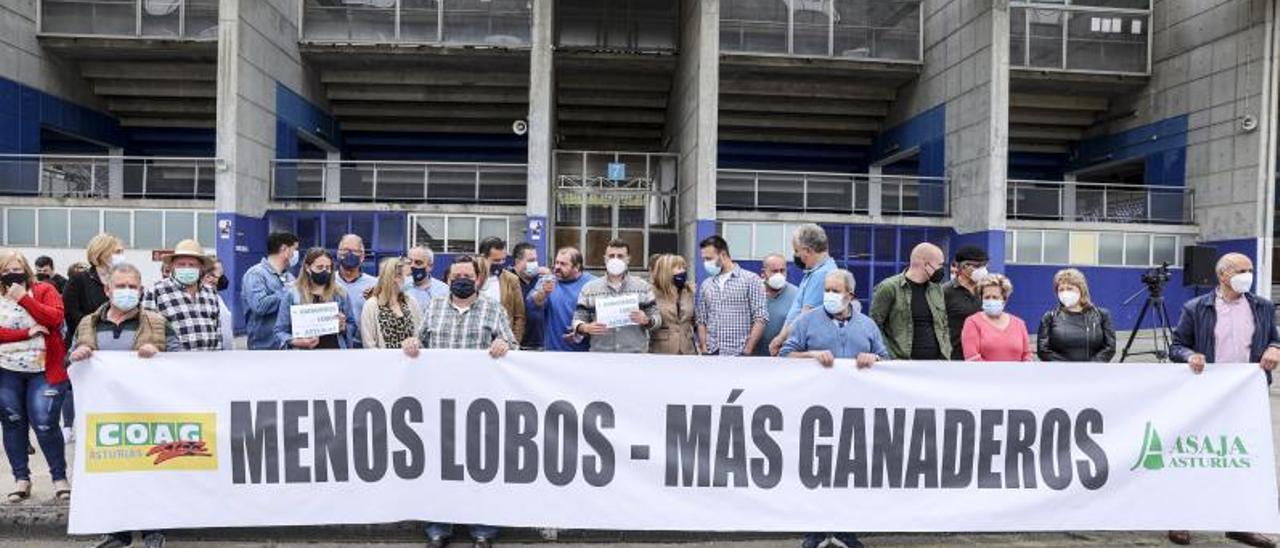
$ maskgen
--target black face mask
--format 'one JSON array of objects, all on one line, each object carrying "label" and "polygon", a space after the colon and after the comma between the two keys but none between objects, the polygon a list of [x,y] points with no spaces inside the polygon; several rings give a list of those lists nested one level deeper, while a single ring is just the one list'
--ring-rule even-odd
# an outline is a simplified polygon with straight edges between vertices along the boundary
[{"label": "black face mask", "polygon": [[411,272],[412,279],[415,284],[424,280],[428,277],[429,274],[426,268],[422,268],[412,267]]},{"label": "black face mask", "polygon": [[229,286],[229,280],[225,274],[221,274],[216,283],[216,290],[220,292],[226,290]]},{"label": "black face mask", "polygon": [[0,281],[4,286],[8,286],[18,284],[25,285],[28,279],[24,273],[17,272],[19,273],[6,273],[0,276]]},{"label": "black face mask", "polygon": [[494,264],[490,265],[490,276],[499,276],[504,268],[504,264],[499,262]]},{"label": "black face mask", "polygon": [[460,299],[468,299],[476,293],[476,281],[468,278],[456,278],[450,284],[450,291],[453,296]]},{"label": "black face mask", "polygon": [[793,258],[795,265],[802,270],[807,270],[808,267],[805,264],[802,258],[799,254],[795,254]]},{"label": "black face mask", "polygon": [[35,277],[36,277],[37,281],[39,281],[43,282],[48,281],[50,278],[49,274],[37,273]]},{"label": "black face mask", "polygon": [[688,272],[675,274],[674,273],[672,281],[677,289],[684,289],[686,285],[688,278]]},{"label": "black face mask", "polygon": [[321,286],[327,286],[331,279],[331,273],[326,271],[327,272],[309,272],[308,274],[311,282],[316,285]]},{"label": "black face mask", "polygon": [[944,272],[940,266],[938,269],[934,271],[929,281],[932,283],[941,283],[944,279]]}]

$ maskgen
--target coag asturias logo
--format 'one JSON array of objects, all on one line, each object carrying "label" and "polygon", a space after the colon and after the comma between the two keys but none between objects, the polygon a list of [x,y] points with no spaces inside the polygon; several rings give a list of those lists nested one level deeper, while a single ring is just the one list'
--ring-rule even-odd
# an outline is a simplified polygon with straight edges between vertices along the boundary
[{"label": "coag asturias logo", "polygon": [[1243,438],[1239,435],[1219,433],[1214,435],[1206,434],[1181,434],[1172,439],[1171,443],[1166,444],[1152,423],[1147,422],[1138,460],[1130,470],[1141,468],[1153,471],[1167,469],[1218,469],[1251,468],[1251,458]]},{"label": "coag asturias logo", "polygon": [[214,413],[127,413],[123,414],[91,414],[87,417],[86,468],[87,472],[105,472],[171,470],[217,470],[216,431],[216,419]]}]

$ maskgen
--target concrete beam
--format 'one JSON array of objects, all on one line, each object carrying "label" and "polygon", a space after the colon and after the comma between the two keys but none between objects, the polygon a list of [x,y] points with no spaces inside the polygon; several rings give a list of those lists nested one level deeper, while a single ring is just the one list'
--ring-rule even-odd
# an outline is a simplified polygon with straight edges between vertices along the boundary
[{"label": "concrete beam", "polygon": [[328,86],[327,93],[330,100],[407,102],[436,103],[490,103],[527,104],[529,95],[525,90],[498,88],[475,89],[471,88],[397,87],[392,88],[337,84]]},{"label": "concrete beam", "polygon": [[1009,118],[1010,124],[1060,125],[1086,127],[1093,125],[1097,118],[1094,112],[1088,111],[1041,109],[1014,108],[1010,109]]},{"label": "concrete beam", "polygon": [[562,106],[593,106],[646,108],[667,109],[669,95],[665,93],[617,91],[604,94],[592,91],[580,90],[562,90],[557,93],[557,103]]},{"label": "concrete beam", "polygon": [[93,83],[94,92],[100,96],[148,97],[199,98],[211,99],[216,98],[217,92],[216,87],[212,83],[204,82],[125,80],[100,80]]},{"label": "concrete beam", "polygon": [[432,103],[414,104],[410,103],[334,102],[331,106],[332,113],[340,119],[353,118],[444,118],[473,119],[503,119],[509,122],[524,118],[526,111],[522,105],[513,104],[482,105],[459,103]]},{"label": "concrete beam", "polygon": [[1083,130],[1078,128],[1064,127],[1040,126],[1030,126],[1014,125],[1009,128],[1009,137],[1010,141],[1017,139],[1054,141],[1079,141],[1083,136]]},{"label": "concrete beam", "polygon": [[174,128],[215,128],[215,116],[211,114],[206,117],[123,117],[119,119],[121,126],[132,127],[151,127]]},{"label": "concrete beam", "polygon": [[558,125],[559,132],[567,137],[571,136],[578,138],[615,137],[658,140],[662,138],[663,131],[661,127],[630,126],[620,127],[597,124],[567,123],[561,121]]},{"label": "concrete beam", "polygon": [[786,114],[810,114],[836,116],[854,116],[885,117],[890,109],[886,101],[838,101],[834,100],[822,101],[781,101],[738,97],[723,97],[720,102],[720,115],[733,112],[762,112]]},{"label": "concrete beam", "polygon": [[822,98],[849,99],[868,99],[890,101],[896,98],[896,89],[888,87],[873,87],[853,84],[830,82],[823,83],[804,81],[782,81],[740,80],[734,79],[721,82],[722,96],[731,98],[744,97],[792,97],[808,99]]},{"label": "concrete beam", "polygon": [[1058,154],[1066,154],[1071,151],[1071,147],[1066,144],[1055,144],[1035,143],[1019,142],[1011,140],[1009,143],[1009,148],[1011,152],[1037,153]]},{"label": "concrete beam", "polygon": [[430,70],[426,71],[406,70],[402,67],[389,67],[384,69],[358,70],[325,70],[320,76],[321,82],[325,84],[396,85],[511,87],[527,88],[529,84],[529,76],[527,68],[524,73],[496,71],[473,71],[452,70],[442,71]]},{"label": "concrete beam", "polygon": [[108,110],[118,115],[139,114],[181,114],[212,115],[216,113],[216,102],[212,100],[200,99],[182,99],[124,98],[120,99],[114,98],[107,101]]},{"label": "concrete beam", "polygon": [[1026,94],[1011,94],[1009,101],[1010,108],[1027,108],[1102,111],[1107,110],[1109,101],[1103,97],[1095,97],[1074,95]]},{"label": "concrete beam", "polygon": [[562,92],[567,90],[586,91],[633,91],[659,93],[669,93],[671,88],[669,78],[640,78],[632,76],[603,77],[584,74],[577,76],[562,73],[557,74],[557,88]]},{"label": "concrete beam", "polygon": [[342,128],[346,131],[376,131],[411,132],[472,133],[503,134],[511,132],[511,121],[500,122],[475,121],[452,119],[444,119],[401,121],[374,119],[355,118],[342,121]]},{"label": "concrete beam", "polygon": [[116,79],[127,78],[131,80],[174,80],[215,82],[217,75],[217,67],[215,62],[203,63],[187,63],[158,61],[146,62],[122,62],[82,61],[80,65],[82,77],[93,79]]},{"label": "concrete beam", "polygon": [[661,125],[665,123],[666,111],[659,109],[613,108],[586,108],[569,106],[571,107],[562,107],[554,114],[560,122],[591,122],[637,124],[652,124]]},{"label": "concrete beam", "polygon": [[846,134],[834,134],[805,131],[796,131],[774,130],[764,132],[745,129],[720,129],[719,134],[720,141],[741,141],[794,144],[834,144],[859,146],[872,144],[872,136],[858,136]]},{"label": "concrete beam", "polygon": [[719,117],[719,127],[726,128],[791,129],[839,132],[878,132],[881,128],[878,120],[866,118],[836,117],[787,114],[740,114],[728,115],[721,113]]}]

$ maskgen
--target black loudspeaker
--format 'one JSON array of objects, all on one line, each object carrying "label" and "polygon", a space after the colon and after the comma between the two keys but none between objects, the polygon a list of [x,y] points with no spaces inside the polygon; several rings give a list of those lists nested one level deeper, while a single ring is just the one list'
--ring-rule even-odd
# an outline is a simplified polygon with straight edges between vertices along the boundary
[{"label": "black loudspeaker", "polygon": [[1183,285],[1188,287],[1195,286],[1211,287],[1219,285],[1215,270],[1217,258],[1216,247],[1191,245],[1184,247],[1183,256],[1184,261],[1183,278]]}]

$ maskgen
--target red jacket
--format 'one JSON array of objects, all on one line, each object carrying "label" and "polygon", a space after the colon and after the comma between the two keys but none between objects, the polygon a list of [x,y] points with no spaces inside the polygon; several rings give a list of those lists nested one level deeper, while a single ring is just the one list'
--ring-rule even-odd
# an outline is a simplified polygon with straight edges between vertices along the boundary
[{"label": "red jacket", "polygon": [[[62,333],[62,326],[64,319],[64,311],[62,298],[53,285],[43,282],[36,282],[18,304],[28,311],[36,322],[49,330],[49,334],[45,335],[45,371],[46,379],[49,384],[58,384],[68,380],[65,366],[66,348]],[[28,330],[20,329],[0,329],[0,343],[17,342],[29,339]]]}]

